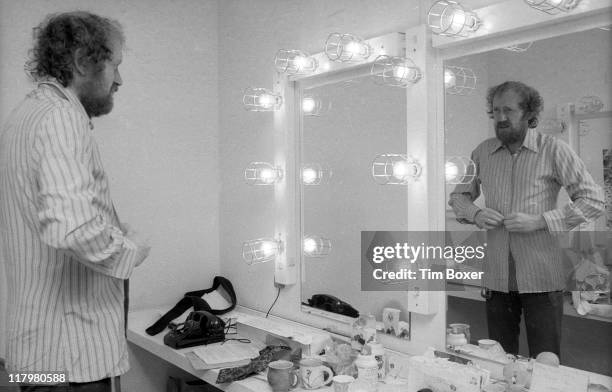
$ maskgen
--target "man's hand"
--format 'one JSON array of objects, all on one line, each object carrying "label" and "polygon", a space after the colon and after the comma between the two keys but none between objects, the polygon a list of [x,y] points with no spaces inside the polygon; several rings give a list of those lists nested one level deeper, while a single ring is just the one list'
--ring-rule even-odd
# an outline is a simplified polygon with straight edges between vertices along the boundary
[{"label": "man's hand", "polygon": [[503,224],[504,219],[503,215],[497,211],[489,208],[483,208],[478,211],[474,218],[474,222],[479,228],[483,228],[488,230],[495,228]]},{"label": "man's hand", "polygon": [[504,218],[503,223],[507,230],[513,232],[530,232],[546,228],[546,223],[542,215],[532,215],[530,214],[513,212]]}]

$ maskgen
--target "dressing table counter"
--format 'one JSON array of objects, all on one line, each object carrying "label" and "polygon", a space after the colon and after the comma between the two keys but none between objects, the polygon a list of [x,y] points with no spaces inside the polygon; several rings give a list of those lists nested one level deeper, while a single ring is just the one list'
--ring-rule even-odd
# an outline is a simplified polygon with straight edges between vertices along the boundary
[{"label": "dressing table counter", "polygon": [[[235,392],[273,392],[264,374],[257,374],[242,380],[224,384],[215,384],[220,369],[202,370],[194,369],[185,354],[193,350],[194,347],[176,350],[163,344],[163,337],[167,330],[154,336],[149,335],[144,331],[171,307],[169,306],[152,309],[148,309],[130,312],[128,325],[127,338],[129,342],[144,349],[152,354],[221,390]],[[309,334],[313,336],[322,335],[325,331],[288,320],[273,316],[266,318],[258,312],[246,308],[238,307],[235,310],[223,316],[245,321],[253,327],[247,329],[248,333],[240,332],[240,336],[263,341],[268,333],[278,337],[293,336],[298,340]],[[612,378],[599,374],[568,368],[572,372],[577,371],[586,375],[591,383],[603,385],[612,391]],[[394,355],[397,361],[403,361],[409,357],[398,353]],[[321,392],[331,392],[334,388],[328,387],[323,387],[315,390]],[[291,390],[297,392],[301,392],[306,390],[300,387]],[[501,368],[493,370],[492,374],[501,372]],[[486,370],[489,366],[483,366]],[[498,364],[491,362],[492,365]]]},{"label": "dressing table counter", "polygon": [[[173,349],[163,343],[163,337],[168,331],[167,329],[154,336],[148,335],[144,330],[160,318],[172,305],[156,308],[129,312],[127,338],[129,342],[149,352],[155,356],[179,368],[221,390],[233,392],[273,392],[266,379],[266,374],[257,374],[242,380],[224,384],[215,384],[220,369],[200,370],[194,369],[186,356],[187,352],[193,351],[194,347],[179,349]],[[287,334],[289,330],[292,334],[303,336],[309,332],[316,335],[320,335],[322,331],[273,316],[266,319],[254,311],[238,306],[235,310],[222,316],[223,319],[228,317],[247,320],[259,328],[265,328],[275,335]],[[257,334],[253,328],[253,335],[249,333],[248,337],[263,340],[265,333],[259,336],[253,336]],[[318,388],[317,391],[324,392],[332,391],[331,387]],[[296,388],[291,391],[303,391],[303,388]]]}]

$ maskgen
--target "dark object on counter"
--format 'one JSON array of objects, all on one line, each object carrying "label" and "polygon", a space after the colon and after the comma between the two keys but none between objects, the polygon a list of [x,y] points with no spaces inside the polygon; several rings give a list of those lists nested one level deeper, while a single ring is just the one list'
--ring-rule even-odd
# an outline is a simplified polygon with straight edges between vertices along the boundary
[{"label": "dark object on counter", "polygon": [[416,392],[433,392],[432,390],[428,388],[423,388],[425,389],[421,389],[418,391]]},{"label": "dark object on counter", "polygon": [[336,297],[328,294],[314,294],[311,299],[308,299],[308,303],[302,303],[305,305],[331,312],[343,315],[350,317],[355,318],[359,317],[359,312],[352,307],[352,306]]},{"label": "dark object on counter", "polygon": [[175,328],[169,332],[164,337],[164,344],[176,349],[221,342],[225,340],[225,332],[224,334],[225,323],[218,317],[206,311],[196,311],[190,313],[184,324],[180,327]]},{"label": "dark object on counter", "polygon": [[285,360],[291,360],[291,348],[286,346],[268,346],[260,351],[259,352],[259,356],[251,360],[249,364],[240,367],[221,369],[216,380],[216,384],[231,382],[244,379],[253,374],[260,373],[266,370],[269,363],[273,361],[284,359]]},{"label": "dark object on counter", "polygon": [[470,365],[474,363],[471,360],[464,358],[460,356],[445,352],[436,350],[435,349],[434,354],[436,358],[443,358],[447,359],[451,362],[460,363],[458,364],[466,365]]},{"label": "dark object on counter", "polygon": [[[229,312],[235,308],[237,302],[235,292],[231,283],[228,279],[220,276],[216,276],[213,281],[213,286],[208,289],[189,292],[185,293],[183,298],[169,311],[151,326],[146,329],[146,333],[150,335],[155,335],[164,330],[169,324],[173,320],[180,316],[193,306],[194,311],[206,311],[215,315],[220,315]],[[201,297],[220,288],[223,289],[229,295],[231,302],[231,306],[225,309],[212,309],[208,303]]]}]

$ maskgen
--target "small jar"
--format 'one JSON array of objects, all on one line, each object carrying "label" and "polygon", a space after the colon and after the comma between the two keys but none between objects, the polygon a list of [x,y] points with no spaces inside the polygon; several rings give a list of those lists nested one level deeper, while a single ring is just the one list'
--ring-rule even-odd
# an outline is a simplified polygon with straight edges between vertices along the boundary
[{"label": "small jar", "polygon": [[378,363],[374,355],[365,355],[359,354],[356,360],[355,364],[358,370],[358,380],[368,383],[375,384],[378,379]]},{"label": "small jar", "polygon": [[452,332],[447,335],[447,345],[450,346],[455,347],[462,346],[467,344],[467,341],[463,333],[452,333]]}]

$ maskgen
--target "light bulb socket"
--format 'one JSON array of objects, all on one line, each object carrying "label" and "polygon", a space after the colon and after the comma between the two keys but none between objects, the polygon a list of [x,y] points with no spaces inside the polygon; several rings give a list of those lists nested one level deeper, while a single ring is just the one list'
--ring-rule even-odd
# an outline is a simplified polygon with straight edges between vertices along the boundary
[{"label": "light bulb socket", "polygon": [[332,33],[328,37],[325,43],[325,53],[330,60],[336,62],[358,62],[366,60],[370,55],[372,50],[369,44],[359,37],[351,34]]},{"label": "light bulb socket", "polygon": [[332,170],[327,165],[323,165],[318,163],[308,163],[302,165],[301,175],[302,179],[302,183],[306,186],[314,186],[321,185],[329,183],[333,174]]},{"label": "light bulb socket", "polygon": [[600,98],[596,96],[583,96],[577,101],[575,105],[577,113],[582,113],[582,114],[599,112],[604,108],[604,104]]},{"label": "light bulb socket", "polygon": [[243,242],[242,249],[242,256],[244,261],[249,265],[267,262],[275,260],[277,256],[281,254],[283,250],[283,245],[282,241],[271,238],[257,238],[259,239],[250,240]]},{"label": "light bulb socket", "polygon": [[330,254],[332,247],[331,240],[317,235],[305,235],[302,242],[303,246],[303,252],[304,256],[308,257],[317,258],[322,258],[327,256]]},{"label": "light bulb socket", "polygon": [[245,91],[243,97],[243,105],[246,110],[259,112],[264,111],[275,111],[280,109],[283,103],[283,99],[281,95],[265,88],[260,88],[248,87]]},{"label": "light bulb socket", "polygon": [[421,79],[422,75],[420,70],[411,59],[403,57],[394,57],[386,55],[380,55],[375,60],[372,65],[370,73],[371,76],[377,84],[405,88],[416,83]]},{"label": "light bulb socket", "polygon": [[454,66],[444,66],[444,84],[446,93],[453,95],[469,95],[476,89],[477,78],[472,69],[464,67]]},{"label": "light bulb socket", "polygon": [[302,112],[303,116],[312,116],[317,117],[326,115],[331,109],[331,101],[322,96],[315,94],[305,93],[302,98]]},{"label": "light bulb socket", "polygon": [[310,74],[316,71],[318,67],[318,63],[316,59],[305,52],[298,50],[280,49],[276,54],[274,62],[277,72],[292,75],[299,75]]},{"label": "light bulb socket", "polygon": [[451,0],[439,0],[432,5],[428,13],[427,20],[428,25],[433,33],[441,36],[458,37],[464,37],[471,33],[476,31],[480,27],[482,23],[478,16],[473,12],[465,9],[462,5],[455,1]]},{"label": "light bulb socket", "polygon": [[381,154],[376,157],[373,162],[371,167],[372,171],[372,176],[376,183],[382,185],[405,185],[411,182],[418,180],[422,173],[422,165],[415,159],[402,154]]},{"label": "light bulb socket", "polygon": [[445,180],[447,184],[468,184],[472,182],[476,176],[476,167],[474,162],[470,158],[461,156],[454,156],[448,158],[445,163]]},{"label": "light bulb socket", "polygon": [[568,12],[575,8],[579,4],[581,0],[524,0],[526,4],[532,8],[537,10],[551,15],[555,15],[564,12]]},{"label": "light bulb socket", "polygon": [[263,186],[268,186],[273,185],[282,179],[283,175],[283,171],[282,170],[267,162],[251,162],[246,168],[244,172],[244,179],[248,185]]}]

